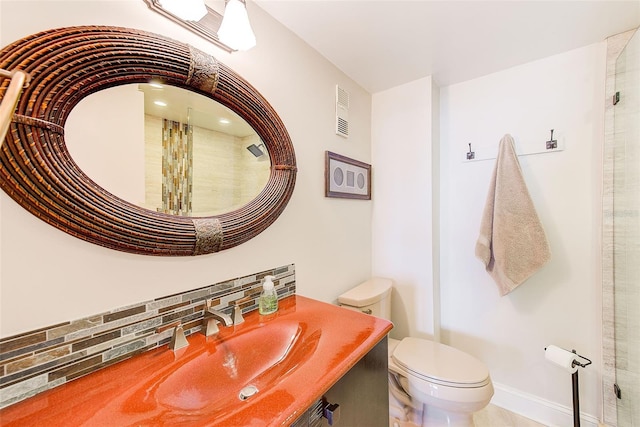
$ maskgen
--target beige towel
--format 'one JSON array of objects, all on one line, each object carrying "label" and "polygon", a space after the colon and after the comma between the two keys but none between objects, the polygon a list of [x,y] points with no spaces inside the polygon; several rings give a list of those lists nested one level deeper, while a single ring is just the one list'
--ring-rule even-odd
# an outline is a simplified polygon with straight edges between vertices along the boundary
[{"label": "beige towel", "polygon": [[480,234],[475,247],[475,255],[485,263],[486,270],[493,278],[497,284],[501,295],[506,295],[532,275],[550,259],[550,251],[545,234],[526,186],[513,144],[513,138],[507,133],[501,141],[481,223]]}]

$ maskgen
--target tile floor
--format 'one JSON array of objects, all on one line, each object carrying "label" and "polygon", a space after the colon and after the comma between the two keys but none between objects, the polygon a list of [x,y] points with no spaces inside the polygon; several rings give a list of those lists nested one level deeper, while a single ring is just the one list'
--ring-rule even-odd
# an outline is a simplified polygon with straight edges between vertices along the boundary
[{"label": "tile floor", "polygon": [[[491,404],[484,409],[474,415],[475,427],[548,427],[544,425]],[[394,419],[390,419],[390,427],[420,427],[412,421],[395,421]]]},{"label": "tile floor", "polygon": [[474,415],[474,421],[477,427],[545,427],[544,425],[501,408],[490,404],[483,410]]}]

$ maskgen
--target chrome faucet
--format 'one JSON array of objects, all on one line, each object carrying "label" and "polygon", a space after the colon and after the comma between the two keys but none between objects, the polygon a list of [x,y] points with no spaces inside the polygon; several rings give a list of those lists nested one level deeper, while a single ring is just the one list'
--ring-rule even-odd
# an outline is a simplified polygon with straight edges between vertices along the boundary
[{"label": "chrome faucet", "polygon": [[222,322],[223,326],[232,326],[233,322],[232,318],[227,314],[209,307],[210,302],[207,302],[208,307],[204,310],[204,320],[202,329],[203,329],[205,336],[210,336],[219,333],[218,322]]},{"label": "chrome faucet", "polygon": [[205,318],[209,317],[214,319],[223,323],[224,326],[231,326],[233,325],[233,321],[230,315],[220,311],[211,309],[212,308],[208,308],[205,312]]}]

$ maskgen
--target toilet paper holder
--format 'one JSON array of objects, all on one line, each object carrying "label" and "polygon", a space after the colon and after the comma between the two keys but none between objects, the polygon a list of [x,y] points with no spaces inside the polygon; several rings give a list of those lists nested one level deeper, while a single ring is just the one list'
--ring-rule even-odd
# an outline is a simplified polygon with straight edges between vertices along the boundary
[{"label": "toilet paper holder", "polygon": [[575,349],[573,349],[570,351],[580,358],[587,361],[587,363],[580,363],[579,361],[575,360],[571,363],[575,366],[577,365],[578,366],[584,368],[589,365],[592,364],[592,361],[586,357],[581,355],[577,353]]},{"label": "toilet paper holder", "polygon": [[[586,357],[579,354],[577,352],[574,348],[570,352],[581,359],[582,359],[587,362],[586,363],[582,363],[574,358],[571,363],[571,367],[573,368],[577,366],[584,368],[589,365],[592,364],[592,361]],[[562,348],[554,346],[550,346],[565,351],[569,353],[569,350],[566,350]],[[545,353],[549,347],[544,347]]]},{"label": "toilet paper holder", "polygon": [[[579,361],[574,358],[571,363],[571,367],[576,369],[572,371],[573,416],[574,427],[580,427],[580,420],[579,397],[578,370],[576,366],[584,368],[593,363],[590,359],[577,353],[575,349],[571,349],[571,353],[587,362],[585,364]],[[551,346],[549,347],[554,347],[559,350],[559,347]],[[545,347],[545,352],[546,352],[548,347]],[[568,350],[560,349],[563,350],[568,352]]]}]

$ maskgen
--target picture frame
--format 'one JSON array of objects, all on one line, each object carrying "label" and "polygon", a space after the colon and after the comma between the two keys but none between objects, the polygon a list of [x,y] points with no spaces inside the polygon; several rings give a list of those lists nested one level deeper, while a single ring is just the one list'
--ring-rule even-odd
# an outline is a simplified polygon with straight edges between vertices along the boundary
[{"label": "picture frame", "polygon": [[325,153],[325,197],[371,200],[371,165],[327,150]]}]

